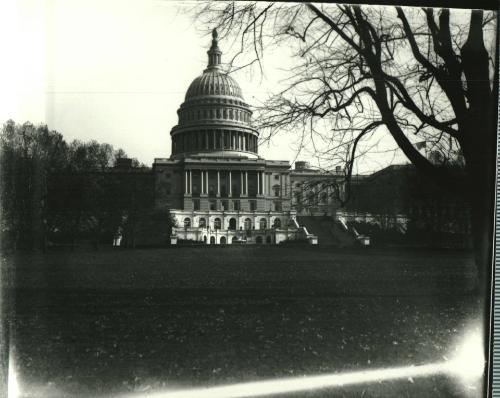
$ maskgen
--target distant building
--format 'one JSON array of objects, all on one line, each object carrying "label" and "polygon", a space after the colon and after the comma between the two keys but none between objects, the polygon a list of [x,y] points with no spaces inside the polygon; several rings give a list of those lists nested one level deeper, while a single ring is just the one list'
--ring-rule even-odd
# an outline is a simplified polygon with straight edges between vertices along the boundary
[{"label": "distant building", "polygon": [[155,177],[156,208],[168,208],[178,223],[172,233],[172,244],[179,240],[191,240],[209,244],[254,243],[276,244],[286,240],[303,239],[315,244],[316,238],[296,223],[296,213],[291,204],[290,163],[285,160],[266,160],[258,155],[258,144],[259,132],[252,127],[251,118],[252,112],[245,102],[239,84],[221,69],[221,52],[218,46],[216,30],[214,31],[212,45],[208,52],[208,66],[201,75],[192,82],[178,111],[179,123],[171,129],[172,152],[170,158],[158,158],[154,161],[153,170]]},{"label": "distant building", "polygon": [[[168,239],[168,229],[161,215],[169,212],[175,222],[169,243],[188,241],[209,244],[278,244],[285,241],[301,240],[305,242],[345,246],[357,243],[368,244],[371,236],[383,236],[388,230],[416,241],[419,234],[426,237],[430,244],[440,241],[444,246],[457,239],[456,246],[467,246],[470,235],[469,211],[463,201],[429,182],[410,165],[393,165],[369,175],[351,176],[350,187],[346,186],[345,171],[338,165],[333,172],[313,169],[307,161],[296,161],[293,170],[288,160],[266,160],[259,155],[258,141],[259,133],[252,125],[252,113],[237,82],[222,70],[216,31],[208,54],[208,67],[190,85],[178,110],[178,124],[171,129],[171,154],[169,158],[155,158],[152,169],[134,167],[131,159],[117,159],[116,166],[102,174],[106,181],[103,201],[109,211],[120,210],[126,217],[125,241],[141,244],[164,244]],[[59,195],[54,195],[59,209],[72,202]],[[70,176],[74,184],[65,184],[68,188],[83,189],[76,176]],[[432,160],[438,164],[438,155],[432,154]]]},{"label": "distant building", "polygon": [[335,215],[336,211],[340,206],[339,198],[343,197],[345,176],[343,171],[340,166],[337,166],[334,172],[322,172],[311,168],[309,163],[304,161],[296,161],[294,170],[290,171],[291,196],[292,208],[294,208],[298,216],[313,215],[311,216]]}]

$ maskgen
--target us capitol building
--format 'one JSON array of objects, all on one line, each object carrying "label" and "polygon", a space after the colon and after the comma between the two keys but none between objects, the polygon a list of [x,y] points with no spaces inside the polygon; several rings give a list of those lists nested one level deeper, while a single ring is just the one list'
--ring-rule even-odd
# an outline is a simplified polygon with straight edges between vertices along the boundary
[{"label": "us capitol building", "polygon": [[252,112],[244,99],[241,89],[236,81],[222,70],[221,52],[218,46],[217,33],[214,29],[212,44],[208,52],[208,67],[189,86],[184,101],[178,110],[178,124],[171,129],[171,158],[156,158],[153,165],[153,173],[155,177],[156,208],[169,208],[177,223],[172,232],[171,243],[175,244],[179,240],[191,240],[214,244],[254,243],[277,244],[285,240],[304,239],[315,245],[318,238],[297,222],[297,212],[292,207],[292,187],[290,163],[286,161],[264,159],[258,155],[258,143],[259,133],[251,124]]}]

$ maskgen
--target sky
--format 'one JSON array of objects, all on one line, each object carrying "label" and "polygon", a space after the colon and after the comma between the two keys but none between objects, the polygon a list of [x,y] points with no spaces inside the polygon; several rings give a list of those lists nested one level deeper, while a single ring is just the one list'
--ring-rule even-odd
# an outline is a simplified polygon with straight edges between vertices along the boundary
[{"label": "sky", "polygon": [[[177,109],[183,101],[188,85],[205,69],[211,37],[200,33],[204,27],[195,26],[189,14],[184,11],[194,3],[155,0],[6,0],[0,13],[0,45],[6,58],[0,67],[0,123],[11,118],[19,123],[30,121],[36,124],[43,123],[63,134],[67,142],[76,139],[86,141],[94,139],[124,149],[127,154],[148,165],[156,158],[170,156],[170,129],[177,124]],[[284,74],[283,66],[292,62],[286,49],[267,55],[265,66],[265,76],[261,79],[244,70],[233,75],[241,86],[247,103],[254,104],[263,101],[270,91],[276,88]],[[297,158],[296,145],[297,135],[283,133],[268,144],[259,146],[260,156],[270,159],[315,161],[304,153]],[[375,170],[392,162],[401,163],[406,160],[401,156],[387,157],[361,164],[356,171],[361,173]],[[219,42],[224,59],[225,48],[229,47],[229,43]],[[386,146],[393,146],[392,139],[387,138]]]}]

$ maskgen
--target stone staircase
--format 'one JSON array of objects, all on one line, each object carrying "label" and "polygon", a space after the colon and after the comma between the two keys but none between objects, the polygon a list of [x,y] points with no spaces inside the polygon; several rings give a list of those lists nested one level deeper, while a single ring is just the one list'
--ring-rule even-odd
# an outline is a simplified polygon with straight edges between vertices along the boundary
[{"label": "stone staircase", "polygon": [[298,216],[297,219],[298,224],[305,227],[309,233],[316,235],[318,238],[318,244],[323,245],[329,245],[341,247],[353,246],[356,242],[355,237],[349,232],[344,229],[341,224],[332,217],[328,216]]}]

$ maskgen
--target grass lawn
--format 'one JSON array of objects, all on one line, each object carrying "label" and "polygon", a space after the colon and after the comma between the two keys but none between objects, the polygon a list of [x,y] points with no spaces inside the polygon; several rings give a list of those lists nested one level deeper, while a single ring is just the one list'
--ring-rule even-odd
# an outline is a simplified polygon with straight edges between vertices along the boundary
[{"label": "grass lawn", "polygon": [[[472,256],[469,252],[373,249],[343,250],[324,247],[283,248],[282,247],[178,247],[165,249],[80,251],[16,256],[7,259],[9,278],[3,281],[11,297],[11,336],[15,351],[21,389],[25,397],[102,396],[125,392],[139,395],[164,389],[216,385],[281,377],[312,375],[439,362],[448,357],[462,335],[470,325],[481,327],[481,300],[470,292],[475,277]],[[474,385],[462,386],[450,377],[435,376],[314,391],[292,395],[299,397],[481,397],[481,391]]]}]

